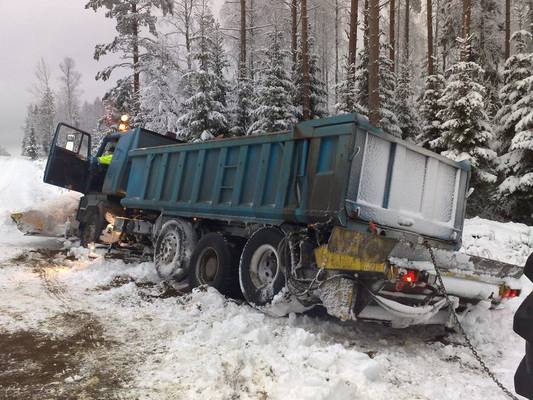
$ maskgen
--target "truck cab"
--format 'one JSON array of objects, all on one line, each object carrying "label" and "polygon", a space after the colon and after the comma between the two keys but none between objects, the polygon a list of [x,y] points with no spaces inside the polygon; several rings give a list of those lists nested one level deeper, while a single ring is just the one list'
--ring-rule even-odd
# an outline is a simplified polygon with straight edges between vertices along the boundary
[{"label": "truck cab", "polygon": [[[76,127],[61,122],[56,128],[44,174],[44,182],[53,185],[82,193],[84,195],[81,199],[76,218],[80,225],[80,236],[84,245],[98,240],[99,234],[105,225],[105,215],[108,210],[116,210],[121,208],[120,200],[125,197],[131,163],[128,154],[130,150],[148,147],[153,147],[181,143],[176,139],[161,135],[142,128],[137,128],[122,132],[117,131],[109,134],[103,138],[95,153],[91,153],[94,144],[94,140],[91,134]],[[112,162],[108,165],[101,164],[98,160],[103,154],[109,154],[112,149]]]}]

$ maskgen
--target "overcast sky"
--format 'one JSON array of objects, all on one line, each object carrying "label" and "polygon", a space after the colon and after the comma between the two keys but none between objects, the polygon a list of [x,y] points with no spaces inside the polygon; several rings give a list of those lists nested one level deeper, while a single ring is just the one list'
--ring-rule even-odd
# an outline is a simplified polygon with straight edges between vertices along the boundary
[{"label": "overcast sky", "polygon": [[[22,129],[27,105],[32,102],[33,96],[30,89],[34,81],[34,70],[39,59],[43,57],[52,69],[54,86],[58,86],[58,65],[65,56],[73,57],[82,76],[83,100],[93,101],[96,96],[102,96],[112,83],[94,80],[95,74],[113,60],[109,56],[97,62],[93,59],[94,46],[98,43],[105,43],[111,41],[115,33],[113,21],[104,17],[103,13],[85,9],[86,0],[0,0],[0,145],[4,146],[14,155],[20,153],[20,143],[22,136]],[[215,0],[217,11],[223,0]]]}]

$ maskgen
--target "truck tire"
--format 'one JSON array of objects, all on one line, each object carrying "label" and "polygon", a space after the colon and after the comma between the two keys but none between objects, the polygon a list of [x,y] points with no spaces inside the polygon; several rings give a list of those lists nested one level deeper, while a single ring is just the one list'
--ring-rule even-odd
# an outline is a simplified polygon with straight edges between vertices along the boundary
[{"label": "truck tire", "polygon": [[105,221],[103,216],[101,215],[99,207],[92,206],[87,208],[83,220],[84,222],[80,223],[79,232],[80,230],[80,242],[81,246],[86,247],[91,243],[97,243],[104,227]]},{"label": "truck tire", "polygon": [[233,297],[238,296],[240,292],[238,280],[238,269],[239,255],[235,249],[225,237],[216,233],[209,233],[200,239],[193,253],[190,261],[189,280],[191,287],[197,287],[201,285],[207,285],[215,288],[222,294]]},{"label": "truck tire", "polygon": [[175,219],[167,222],[163,225],[157,237],[154,252],[154,261],[156,270],[160,278],[165,279],[172,279],[180,281],[187,277],[190,258],[196,243],[196,235],[192,226],[189,222],[179,219]]},{"label": "truck tire", "polygon": [[267,228],[262,228],[254,233],[247,242],[242,253],[239,266],[239,280],[241,289],[245,299],[251,304],[261,306],[269,304],[277,293],[285,286],[285,278],[279,250],[279,246],[284,237],[283,233],[278,229],[269,227]]}]

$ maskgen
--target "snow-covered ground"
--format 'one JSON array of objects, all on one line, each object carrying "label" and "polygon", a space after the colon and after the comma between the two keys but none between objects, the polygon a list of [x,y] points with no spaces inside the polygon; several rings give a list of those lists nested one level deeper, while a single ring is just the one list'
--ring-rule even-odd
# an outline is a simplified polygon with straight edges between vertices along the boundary
[{"label": "snow-covered ground", "polygon": [[[178,296],[159,282],[151,263],[127,264],[119,260],[89,259],[84,250],[56,240],[22,237],[8,217],[10,212],[27,208],[65,192],[41,183],[42,165],[19,159],[0,158],[0,398],[13,399],[70,398],[97,399],[381,399],[504,399],[502,393],[482,372],[458,335],[446,333],[441,327],[416,327],[400,330],[367,323],[343,323],[320,314],[291,315],[287,318],[274,318],[224,297],[212,290]],[[523,341],[512,332],[512,315],[531,286],[524,280],[524,296],[509,302],[503,310],[490,311],[487,304],[479,304],[466,317],[464,324],[478,350],[505,384],[512,387],[514,371],[524,352]],[[464,247],[471,253],[523,265],[533,246],[533,231],[525,225],[473,219],[467,222]]]}]

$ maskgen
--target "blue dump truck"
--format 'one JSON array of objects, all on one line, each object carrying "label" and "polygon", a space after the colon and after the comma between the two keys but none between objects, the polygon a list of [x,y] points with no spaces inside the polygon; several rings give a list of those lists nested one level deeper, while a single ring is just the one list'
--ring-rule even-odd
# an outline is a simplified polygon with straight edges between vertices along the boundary
[{"label": "blue dump truck", "polygon": [[[458,163],[385,133],[371,126],[365,118],[354,113],[298,123],[291,131],[271,134],[186,143],[139,128],[106,136],[96,154],[91,154],[91,135],[66,124],[58,125],[45,172],[45,182],[83,193],[77,214],[81,243],[102,242],[118,248],[152,249],[155,268],[161,276],[180,281],[188,280],[192,286],[209,285],[228,295],[243,296],[252,305],[271,308],[295,300],[303,308],[321,304],[328,313],[343,320],[356,319],[388,322],[400,327],[412,324],[449,322],[450,309],[465,310],[469,303],[488,300],[498,303],[519,293],[513,281],[522,275],[522,267],[471,256],[459,252],[471,169],[467,163]],[[110,165],[98,164],[98,157],[112,154]],[[451,299],[445,299],[439,276]]]}]

